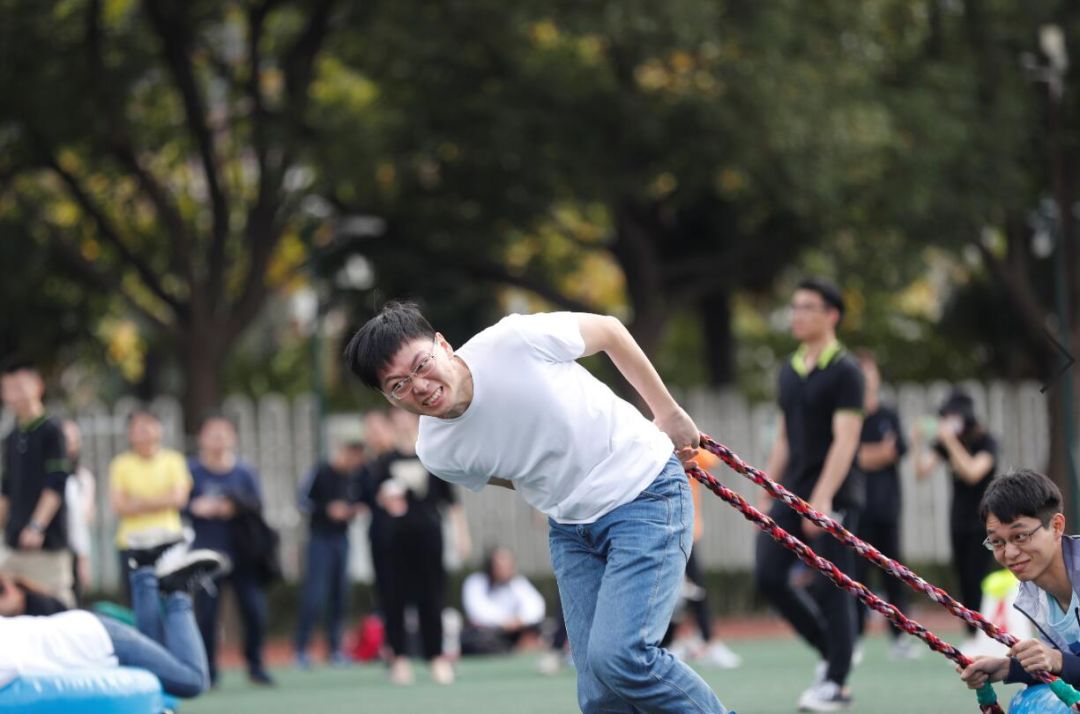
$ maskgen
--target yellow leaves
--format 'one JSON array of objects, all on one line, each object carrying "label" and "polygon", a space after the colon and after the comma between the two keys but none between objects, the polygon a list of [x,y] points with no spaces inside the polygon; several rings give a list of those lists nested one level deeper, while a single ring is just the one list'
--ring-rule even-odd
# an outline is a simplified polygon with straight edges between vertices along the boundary
[{"label": "yellow leaves", "polygon": [[280,101],[283,95],[285,86],[284,75],[280,69],[276,67],[263,68],[258,77],[260,90],[265,98],[269,101],[276,103]]},{"label": "yellow leaves", "polygon": [[669,58],[669,64],[674,73],[683,74],[687,73],[696,66],[695,60],[688,52],[681,50],[677,50],[672,52]]},{"label": "yellow leaves", "polygon": [[649,197],[655,200],[659,200],[665,198],[675,191],[678,185],[678,180],[671,172],[663,172],[654,178],[647,187],[647,193]]},{"label": "yellow leaves", "polygon": [[145,358],[147,350],[146,342],[139,333],[137,325],[129,319],[107,317],[103,319],[98,328],[99,337],[105,345],[107,361],[116,366],[127,381],[134,382],[140,379],[145,369]]},{"label": "yellow leaves", "polygon": [[894,302],[901,312],[909,316],[930,319],[937,319],[942,309],[942,297],[928,278],[920,278],[913,282],[894,297]]},{"label": "yellow leaves", "polygon": [[576,40],[576,48],[578,56],[582,59],[585,64],[593,65],[599,62],[603,57],[607,47],[606,42],[603,38],[597,35],[589,34],[581,37]]},{"label": "yellow leaves", "polygon": [[73,201],[60,199],[49,203],[46,214],[51,223],[60,228],[73,228],[79,221],[81,216],[79,207]]},{"label": "yellow leaves", "polygon": [[318,63],[316,78],[312,85],[312,95],[317,101],[339,106],[345,111],[353,112],[370,108],[376,101],[379,95],[377,85],[366,77],[354,71],[337,58],[322,55]]},{"label": "yellow leaves", "polygon": [[452,162],[461,157],[462,152],[459,146],[453,143],[445,142],[438,147],[438,154],[440,159],[445,162]]},{"label": "yellow leaves", "polygon": [[111,27],[117,26],[125,19],[129,16],[133,8],[134,0],[106,0],[103,6],[103,16],[105,25]]},{"label": "yellow leaves", "polygon": [[558,42],[561,34],[553,21],[549,19],[545,19],[531,24],[529,28],[529,36],[535,46],[545,49],[550,48]]},{"label": "yellow leaves", "polygon": [[[539,224],[531,233],[515,232],[503,256],[505,262],[513,271],[523,271],[533,265],[542,272],[550,271],[557,276],[559,292],[608,312],[618,312],[626,307],[626,292],[625,277],[621,269],[609,252],[603,249],[603,241],[610,231],[611,219],[606,207],[600,204],[584,204],[565,202],[552,207],[548,219]],[[543,309],[547,306],[536,305],[529,301],[533,309]]]},{"label": "yellow leaves", "polygon": [[381,189],[386,192],[392,192],[396,187],[397,170],[393,164],[384,160],[378,164],[375,173],[375,179]]},{"label": "yellow leaves", "polygon": [[747,178],[744,172],[738,169],[730,167],[724,167],[717,175],[715,179],[715,188],[720,195],[726,198],[730,198],[734,197],[742,191],[747,185]]},{"label": "yellow leaves", "polygon": [[277,246],[267,268],[266,279],[268,284],[275,288],[284,288],[295,287],[295,282],[300,279],[298,269],[307,259],[308,252],[306,247],[294,230],[288,230],[282,237]]},{"label": "yellow leaves", "polygon": [[680,96],[695,93],[714,97],[723,91],[723,84],[714,74],[711,67],[714,62],[709,58],[708,53],[715,53],[715,49],[703,48],[701,52],[695,53],[680,49],[672,51],[666,58],[651,58],[636,67],[634,73],[635,80],[640,88],[647,93],[666,93],[676,96]]},{"label": "yellow leaves", "polygon": [[83,258],[90,262],[94,262],[101,256],[101,246],[97,241],[88,238],[81,241],[79,245],[79,251]]},{"label": "yellow leaves", "polygon": [[607,40],[600,35],[589,33],[578,36],[563,34],[552,20],[546,19],[529,24],[527,32],[532,45],[540,50],[547,51],[559,50],[574,55],[585,65],[595,65],[603,59],[607,46]]}]

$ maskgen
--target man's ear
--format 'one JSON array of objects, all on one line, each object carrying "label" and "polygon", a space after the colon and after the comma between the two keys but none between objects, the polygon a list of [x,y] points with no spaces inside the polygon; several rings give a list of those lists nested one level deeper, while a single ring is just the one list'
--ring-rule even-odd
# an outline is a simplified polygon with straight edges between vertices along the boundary
[{"label": "man's ear", "polygon": [[1065,517],[1063,513],[1059,512],[1052,517],[1050,524],[1051,529],[1055,535],[1062,535],[1065,531]]}]

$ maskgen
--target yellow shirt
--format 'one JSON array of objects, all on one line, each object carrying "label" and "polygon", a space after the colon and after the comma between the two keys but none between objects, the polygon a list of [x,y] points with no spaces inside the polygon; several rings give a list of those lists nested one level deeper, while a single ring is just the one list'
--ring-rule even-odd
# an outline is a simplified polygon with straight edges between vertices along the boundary
[{"label": "yellow shirt", "polygon": [[[165,497],[181,486],[190,491],[192,484],[192,478],[184,458],[180,453],[162,448],[152,458],[145,458],[129,451],[116,456],[110,464],[109,473],[110,490],[121,490],[127,496],[142,499],[148,499]],[[182,529],[179,510],[174,508],[167,508],[153,512],[121,517],[118,523],[116,542],[119,548],[126,548],[128,534],[151,529],[162,529],[179,533]]]}]

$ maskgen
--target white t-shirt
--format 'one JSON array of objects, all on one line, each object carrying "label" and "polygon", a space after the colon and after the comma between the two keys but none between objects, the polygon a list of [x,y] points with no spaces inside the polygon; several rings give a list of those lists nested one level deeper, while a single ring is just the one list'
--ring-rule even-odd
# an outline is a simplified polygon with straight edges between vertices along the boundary
[{"label": "white t-shirt", "polygon": [[452,420],[421,416],[417,454],[428,471],[443,479],[478,492],[494,477],[510,480],[528,504],[563,524],[588,524],[633,499],[656,478],[675,449],[669,437],[575,361],[585,349],[576,314],[563,312],[531,315],[511,315],[476,335],[456,352],[470,369],[473,381],[473,399],[464,414]]},{"label": "white t-shirt", "polygon": [[116,667],[118,663],[114,653],[111,639],[98,617],[84,610],[73,610],[49,616],[0,617],[0,685],[22,675],[53,674],[75,669]]},{"label": "white t-shirt", "polygon": [[464,580],[462,601],[466,616],[470,622],[483,627],[501,627],[515,619],[525,626],[537,625],[543,620],[545,613],[545,603],[542,596],[525,577],[518,575],[507,582],[490,588],[488,574],[478,572],[470,575]]}]

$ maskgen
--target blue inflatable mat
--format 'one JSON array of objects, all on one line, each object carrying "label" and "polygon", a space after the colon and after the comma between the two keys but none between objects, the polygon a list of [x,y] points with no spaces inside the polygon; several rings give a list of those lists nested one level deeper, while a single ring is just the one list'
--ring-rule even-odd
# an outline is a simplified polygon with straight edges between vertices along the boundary
[{"label": "blue inflatable mat", "polygon": [[16,712],[26,714],[160,714],[168,708],[173,709],[172,699],[163,695],[158,679],[146,670],[124,667],[106,669],[76,670],[59,674],[21,676],[0,690],[0,712]]},{"label": "blue inflatable mat", "polygon": [[1046,683],[1025,687],[1013,697],[1008,710],[1010,714],[1069,714],[1070,710],[1050,689]]}]

